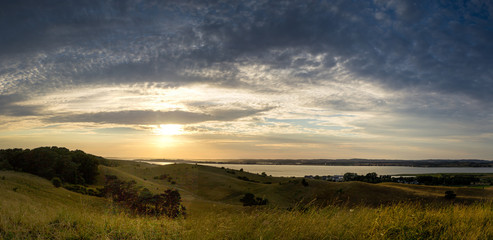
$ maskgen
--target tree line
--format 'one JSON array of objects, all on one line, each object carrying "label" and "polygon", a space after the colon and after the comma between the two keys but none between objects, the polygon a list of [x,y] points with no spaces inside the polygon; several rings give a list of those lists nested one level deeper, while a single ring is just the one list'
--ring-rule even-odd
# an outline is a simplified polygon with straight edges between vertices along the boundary
[{"label": "tree line", "polygon": [[392,181],[392,179],[390,175],[384,175],[378,176],[375,172],[369,173],[365,175],[359,175],[355,173],[352,173],[348,172],[343,175],[343,180],[346,181],[360,181],[364,182],[373,183],[388,182]]},{"label": "tree line", "polygon": [[378,176],[376,173],[372,172],[365,175],[359,175],[355,173],[345,173],[343,176],[344,181],[359,181],[371,183],[389,182],[410,183],[429,185],[459,186],[462,185],[470,185],[480,181],[478,177],[471,175],[441,175],[435,176],[425,175],[421,175],[413,177],[403,177],[393,178],[389,175],[382,175]]},{"label": "tree line", "polygon": [[10,170],[26,172],[45,178],[51,181],[55,187],[63,187],[69,190],[81,193],[95,196],[108,198],[118,205],[132,212],[132,213],[159,216],[164,215],[173,218],[185,215],[185,207],[181,205],[181,197],[178,191],[174,189],[169,189],[160,194],[153,194],[147,188],[137,187],[135,181],[124,181],[120,180],[115,176],[106,176],[105,187],[93,189],[85,187],[89,184],[95,183],[99,164],[106,165],[111,165],[109,161],[103,158],[88,154],[80,150],[70,151],[69,149],[61,147],[41,147],[33,149],[4,149],[0,150],[0,170]]},{"label": "tree line", "polygon": [[98,165],[107,163],[106,159],[89,154],[79,150],[72,151],[66,148],[60,147],[41,147],[30,150],[17,148],[13,149],[6,149],[0,150],[0,170],[12,170],[30,173],[50,180],[54,178],[60,178],[64,183],[79,184],[90,184],[94,183],[98,174]]}]

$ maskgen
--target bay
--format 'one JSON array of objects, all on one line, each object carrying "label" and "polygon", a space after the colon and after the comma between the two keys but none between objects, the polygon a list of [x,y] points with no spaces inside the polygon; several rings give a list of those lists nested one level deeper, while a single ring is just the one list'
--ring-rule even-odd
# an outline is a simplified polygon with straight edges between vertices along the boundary
[{"label": "bay", "polygon": [[248,164],[202,164],[200,165],[212,166],[221,168],[221,167],[238,170],[242,169],[245,171],[259,174],[263,172],[276,177],[302,177],[306,175],[317,175],[321,176],[332,175],[342,175],[348,172],[356,173],[362,175],[372,172],[374,172],[380,175],[391,175],[414,174],[448,173],[493,173],[493,168],[483,167],[417,167],[395,166],[335,166],[313,165],[270,165]]},{"label": "bay", "polygon": [[[200,165],[211,166],[221,168],[221,167],[238,170],[242,169],[247,172],[260,174],[264,172],[275,177],[303,177],[307,175],[317,175],[321,176],[334,175],[342,175],[348,172],[355,173],[362,175],[373,172],[377,173],[379,175],[402,175],[444,173],[473,173],[477,174],[482,173],[493,173],[493,168],[485,167],[418,167],[396,166],[336,166],[314,165],[273,165],[251,164],[226,164],[218,163],[214,164],[204,163],[197,163]],[[147,161],[147,163],[162,165],[174,164],[172,162],[161,162]]]}]

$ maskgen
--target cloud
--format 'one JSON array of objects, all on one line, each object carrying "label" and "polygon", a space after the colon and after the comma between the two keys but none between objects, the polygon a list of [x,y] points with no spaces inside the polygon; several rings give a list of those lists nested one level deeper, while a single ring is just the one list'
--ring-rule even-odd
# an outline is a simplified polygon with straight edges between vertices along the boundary
[{"label": "cloud", "polygon": [[44,107],[37,105],[23,105],[18,103],[25,100],[26,98],[20,95],[14,94],[8,95],[0,95],[0,115],[12,116],[14,117],[31,116],[40,115]]},{"label": "cloud", "polygon": [[115,127],[111,128],[100,128],[93,131],[100,134],[138,134],[143,132],[143,130],[139,129],[130,128],[126,127]]},{"label": "cloud", "polygon": [[[0,114],[15,120],[23,116],[37,116],[47,122],[70,123],[80,122],[131,125],[172,124],[188,124],[198,132],[222,132],[244,134],[258,130],[258,134],[287,132],[283,127],[290,126],[290,133],[316,129],[348,127],[356,135],[431,139],[491,133],[493,89],[493,34],[492,27],[493,5],[485,1],[471,1],[462,3],[429,1],[309,1],[202,1],[102,0],[95,1],[3,1],[0,6]],[[253,117],[268,112],[263,119],[313,119],[321,124],[295,124],[268,122],[255,128],[255,121],[233,121],[246,117]],[[350,114],[356,117],[326,121],[327,115]],[[325,131],[321,138],[332,138],[334,132]],[[104,131],[126,132],[125,128]],[[279,138],[267,144],[283,143]],[[278,106],[274,111],[263,106]],[[202,127],[192,125],[205,122]]]},{"label": "cloud", "polygon": [[[326,78],[325,72],[336,66],[344,67],[352,74],[391,89],[420,88],[424,91],[438,91],[443,93],[464,94],[488,103],[491,99],[493,68],[491,58],[493,51],[490,41],[493,37],[489,15],[493,10],[491,3],[470,3],[462,5],[453,3],[392,1],[333,1],[329,3],[314,1],[258,1],[252,2],[230,1],[226,4],[200,1],[105,1],[92,2],[71,1],[52,3],[34,1],[28,2],[8,2],[2,5],[3,12],[2,27],[5,31],[0,40],[1,61],[19,61],[14,68],[0,67],[0,81],[10,81],[9,87],[18,92],[22,85],[32,89],[77,84],[155,82],[166,82],[178,85],[200,82],[233,87],[238,86],[263,89],[261,78],[256,84],[242,82],[241,67],[262,64],[266,73],[289,68],[290,74],[275,79],[278,83],[296,87],[298,82],[313,83],[335,80]],[[320,55],[319,59],[309,59],[308,55]],[[33,56],[37,61],[30,61]]]},{"label": "cloud", "polygon": [[49,122],[82,122],[103,123],[132,125],[148,125],[171,124],[190,124],[211,121],[231,121],[250,116],[273,109],[269,107],[270,108],[258,109],[245,109],[237,110],[233,109],[227,110],[215,110],[208,113],[191,112],[183,111],[163,111],[141,110],[134,110],[122,111],[73,114],[51,117],[46,120]]}]

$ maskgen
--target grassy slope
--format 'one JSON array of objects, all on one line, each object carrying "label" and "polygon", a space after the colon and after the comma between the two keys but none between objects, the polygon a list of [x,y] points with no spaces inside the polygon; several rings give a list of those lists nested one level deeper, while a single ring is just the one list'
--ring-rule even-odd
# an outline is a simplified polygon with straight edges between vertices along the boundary
[{"label": "grassy slope", "polygon": [[[318,205],[323,205],[338,203],[352,206],[362,204],[373,206],[393,202],[424,200],[443,201],[444,191],[451,190],[457,193],[457,201],[467,201],[477,199],[493,199],[493,191],[489,189],[482,189],[462,187],[447,187],[412,185],[388,183],[378,184],[372,184],[360,182],[351,182],[337,183],[318,180],[308,180],[309,186],[305,188],[301,183],[301,178],[284,178],[264,176],[243,172],[206,166],[185,164],[174,164],[161,166],[144,163],[128,162],[121,161],[119,166],[110,168],[106,167],[101,168],[102,175],[107,174],[113,174],[123,179],[134,180],[153,191],[161,191],[167,188],[177,188],[181,192],[186,206],[193,209],[197,206],[203,207],[212,204],[230,207],[241,204],[239,200],[245,193],[250,192],[269,200],[269,205],[282,208],[291,207],[301,202],[305,203],[312,202]],[[165,180],[154,179],[154,177],[167,173],[177,184],[172,184]],[[258,182],[251,182],[238,179],[238,177],[245,177]],[[104,176],[100,176],[101,183]]]},{"label": "grassy slope", "polygon": [[[127,163],[115,168],[102,167],[103,174],[114,174],[125,179],[133,179],[156,192],[171,186],[179,188],[187,203],[195,211],[186,219],[172,220],[130,216],[114,208],[102,199],[82,195],[59,188],[54,188],[49,181],[24,173],[0,171],[0,239],[199,239],[352,239],[356,238],[373,239],[417,239],[421,238],[462,239],[493,239],[493,206],[491,202],[469,205],[437,203],[424,206],[412,203],[391,204],[375,208],[362,205],[348,206],[329,206],[323,209],[303,212],[264,208],[258,209],[240,207],[238,199],[247,190],[259,195],[263,195],[280,205],[293,203],[292,198],[319,196],[319,200],[339,194],[340,201],[346,198],[353,204],[363,201],[378,203],[416,198],[441,198],[440,192],[450,188],[391,184],[341,183],[332,183],[320,181],[309,181],[309,187],[304,187],[299,183],[293,183],[293,178],[272,178],[246,173],[231,174],[222,169],[190,165],[179,165],[157,166],[138,163]],[[453,188],[456,192],[478,197],[488,196],[490,190]],[[152,177],[167,173],[177,181],[176,185]],[[268,179],[272,184],[253,183],[237,179],[237,174],[262,182]]]},{"label": "grassy slope", "polygon": [[[17,202],[21,207],[24,202],[34,202],[41,208],[45,208],[65,206],[74,206],[79,207],[89,204],[93,207],[97,206],[102,207],[106,203],[102,199],[72,192],[62,188],[55,188],[50,181],[27,173],[16,172],[12,171],[0,171],[0,182],[1,202]],[[15,208],[18,206],[12,206]]]},{"label": "grassy slope", "polygon": [[70,212],[81,212],[88,208],[92,211],[100,211],[104,209],[108,206],[107,202],[100,198],[92,197],[72,192],[62,188],[56,188],[48,181],[44,179],[30,174],[10,171],[0,171],[0,239],[4,238],[8,239],[10,236],[21,239],[34,238],[39,232],[48,231],[57,232],[50,229],[57,226],[57,218]]},{"label": "grassy slope", "polygon": [[[231,211],[231,209],[210,207],[199,215],[195,214],[185,219],[172,220],[130,216],[110,207],[106,202],[100,199],[82,195],[53,187],[49,181],[24,173],[0,171],[0,188],[0,239],[353,239],[357,238],[372,239],[493,239],[493,204],[487,203],[470,205],[438,204],[425,207],[411,203],[394,204],[377,208],[361,206],[349,207],[329,206],[323,209],[304,212],[275,209],[257,209],[237,207],[248,211]],[[181,187],[187,187],[185,178],[199,185],[196,189],[186,190],[200,194],[200,185],[209,186],[209,179],[215,181],[232,178],[215,169],[197,167],[198,180],[188,176],[177,177],[178,181],[183,181]],[[156,186],[165,184],[159,180],[147,181],[124,170],[140,172],[131,165],[115,169],[106,169],[124,176],[136,179],[149,186]],[[369,185],[358,183],[328,184],[335,188],[340,188],[349,195],[359,191],[368,191]],[[175,165],[146,170],[144,165],[142,172],[160,173],[164,169],[171,172],[181,170],[188,174],[189,166]],[[392,191],[395,186],[383,186],[376,185],[382,191]],[[322,186],[322,182],[311,181],[309,189]],[[251,183],[236,182],[240,186],[250,186]],[[287,185],[278,185],[277,191],[281,191]],[[262,192],[264,186],[257,186]],[[265,184],[267,188],[276,186]],[[202,176],[208,180],[200,181]],[[287,181],[292,179],[282,179],[279,181]]]},{"label": "grassy slope", "polygon": [[489,199],[493,199],[493,188],[491,187],[482,188],[466,187],[458,187],[436,186],[415,185],[409,184],[387,183],[382,184],[397,189],[402,189],[410,192],[416,195],[421,196],[425,195],[428,196],[442,197],[445,191],[454,191],[457,195],[458,199],[468,200]]}]

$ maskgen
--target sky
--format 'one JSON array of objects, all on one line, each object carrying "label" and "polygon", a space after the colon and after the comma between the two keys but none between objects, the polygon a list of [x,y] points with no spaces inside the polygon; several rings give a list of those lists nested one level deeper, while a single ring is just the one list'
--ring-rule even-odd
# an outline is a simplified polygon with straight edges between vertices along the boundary
[{"label": "sky", "polygon": [[212,159],[267,158],[271,159],[352,158],[395,159],[493,159],[493,5],[491,1],[410,1],[385,0],[363,1],[279,1],[203,1],[101,0],[73,1],[3,0],[0,4],[0,148],[33,148],[43,146],[60,146],[106,157],[133,158]]}]

